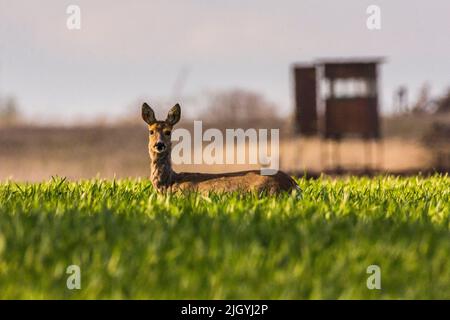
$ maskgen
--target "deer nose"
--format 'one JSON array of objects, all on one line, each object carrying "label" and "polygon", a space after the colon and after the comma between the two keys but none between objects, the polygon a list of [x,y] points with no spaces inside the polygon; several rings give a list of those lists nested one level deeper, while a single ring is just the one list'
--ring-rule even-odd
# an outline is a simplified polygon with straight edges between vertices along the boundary
[{"label": "deer nose", "polygon": [[155,144],[155,148],[159,151],[163,151],[166,147],[164,143],[162,142],[158,142]]}]

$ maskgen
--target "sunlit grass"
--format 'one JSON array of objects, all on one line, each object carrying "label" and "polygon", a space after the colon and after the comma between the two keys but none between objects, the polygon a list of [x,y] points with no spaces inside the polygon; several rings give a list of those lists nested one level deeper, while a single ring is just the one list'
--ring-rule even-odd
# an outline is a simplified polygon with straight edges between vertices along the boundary
[{"label": "sunlit grass", "polygon": [[[260,198],[255,195],[167,196],[157,195],[147,180],[93,181],[69,182],[59,178],[37,184],[17,184],[9,182],[0,183],[0,298],[222,298],[320,299],[325,298],[441,298],[450,299],[450,178],[446,176],[404,178],[380,177],[373,179],[360,178],[340,179],[298,180],[303,194]],[[73,263],[81,267],[81,290],[67,290],[66,285],[66,268]],[[366,268],[373,264],[379,265],[382,273],[382,290],[368,290]]]}]

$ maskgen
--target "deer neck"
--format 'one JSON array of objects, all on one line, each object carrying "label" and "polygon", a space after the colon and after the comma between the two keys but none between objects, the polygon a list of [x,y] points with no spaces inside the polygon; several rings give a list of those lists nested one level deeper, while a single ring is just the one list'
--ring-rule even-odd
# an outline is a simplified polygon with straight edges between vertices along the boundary
[{"label": "deer neck", "polygon": [[174,173],[172,169],[171,162],[170,152],[162,154],[150,154],[151,162],[150,166],[151,172],[150,176],[153,186],[159,191],[163,191],[171,186],[174,177]]}]

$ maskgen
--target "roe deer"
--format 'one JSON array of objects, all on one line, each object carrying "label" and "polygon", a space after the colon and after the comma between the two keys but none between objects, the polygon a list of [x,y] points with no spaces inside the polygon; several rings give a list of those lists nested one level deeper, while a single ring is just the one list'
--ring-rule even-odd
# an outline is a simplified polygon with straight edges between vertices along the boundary
[{"label": "roe deer", "polygon": [[150,175],[151,181],[155,189],[160,192],[196,191],[201,193],[218,192],[231,192],[236,191],[275,194],[283,191],[288,192],[299,188],[295,181],[285,173],[280,171],[273,175],[261,175],[258,170],[216,174],[198,173],[177,173],[172,170],[171,161],[171,134],[173,126],[180,120],[181,114],[181,109],[178,103],[169,111],[166,121],[157,121],[154,112],[148,104],[144,103],[142,106],[142,118],[148,124],[149,134]]}]

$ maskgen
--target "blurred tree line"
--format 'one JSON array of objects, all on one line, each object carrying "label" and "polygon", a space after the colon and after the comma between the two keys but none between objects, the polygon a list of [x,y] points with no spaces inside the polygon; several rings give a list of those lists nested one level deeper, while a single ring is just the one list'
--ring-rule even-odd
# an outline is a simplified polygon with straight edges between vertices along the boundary
[{"label": "blurred tree line", "polygon": [[446,113],[450,112],[450,88],[447,88],[446,92],[442,95],[437,97],[432,97],[430,93],[430,88],[429,84],[425,83],[419,90],[418,96],[415,102],[408,104],[407,97],[408,93],[408,89],[404,86],[399,87],[394,94],[394,110],[399,114],[411,113],[412,114],[439,114]]},{"label": "blurred tree line", "polygon": [[246,127],[267,127],[276,124],[281,120],[277,114],[277,105],[269,101],[261,94],[257,92],[241,89],[230,89],[211,93],[208,97],[207,108],[203,112],[200,117],[205,122],[219,128],[232,128],[237,126]]},{"label": "blurred tree line", "polygon": [[12,125],[17,124],[20,120],[20,113],[17,101],[14,97],[8,97],[4,98],[0,97],[0,125]]},{"label": "blurred tree line", "polygon": [[447,93],[436,101],[438,106],[437,111],[439,113],[446,113],[450,112],[450,88],[448,88]]}]

